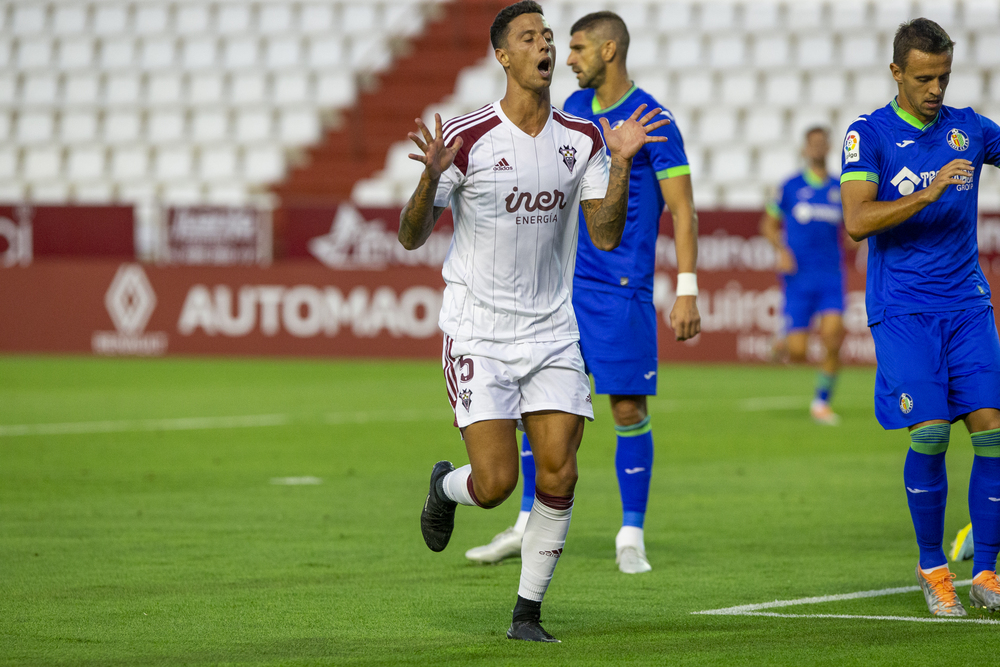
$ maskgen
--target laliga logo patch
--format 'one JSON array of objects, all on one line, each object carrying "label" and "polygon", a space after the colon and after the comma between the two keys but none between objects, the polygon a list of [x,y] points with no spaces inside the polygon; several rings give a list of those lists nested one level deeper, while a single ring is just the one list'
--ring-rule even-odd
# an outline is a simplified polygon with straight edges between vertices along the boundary
[{"label": "laliga logo patch", "polygon": [[844,145],[845,163],[858,162],[860,159],[860,134],[856,131],[851,131],[846,136]]},{"label": "laliga logo patch", "polygon": [[573,146],[567,145],[559,148],[558,150],[571,174],[575,166],[577,150]]},{"label": "laliga logo patch", "polygon": [[969,146],[970,142],[967,134],[956,128],[952,128],[947,134],[947,144],[953,149],[957,151],[965,151]]},{"label": "laliga logo patch", "polygon": [[905,414],[909,414],[913,408],[914,402],[911,396],[903,392],[900,397],[899,402],[899,406],[901,411]]},{"label": "laliga logo patch", "polygon": [[459,398],[460,398],[464,408],[469,412],[471,404],[472,396],[472,391],[469,389],[463,389],[459,394]]}]

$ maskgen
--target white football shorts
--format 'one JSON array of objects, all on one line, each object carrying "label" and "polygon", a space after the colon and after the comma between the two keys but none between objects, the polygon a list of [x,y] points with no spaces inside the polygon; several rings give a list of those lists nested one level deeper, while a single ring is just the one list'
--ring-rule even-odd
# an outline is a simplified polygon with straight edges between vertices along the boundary
[{"label": "white football shorts", "polygon": [[442,362],[449,398],[455,414],[455,426],[462,428],[479,421],[499,419],[513,419],[519,422],[523,413],[551,410],[584,416],[590,420],[594,419],[590,384],[578,341],[566,341],[543,343],[502,343],[481,340],[455,341],[445,334]]}]

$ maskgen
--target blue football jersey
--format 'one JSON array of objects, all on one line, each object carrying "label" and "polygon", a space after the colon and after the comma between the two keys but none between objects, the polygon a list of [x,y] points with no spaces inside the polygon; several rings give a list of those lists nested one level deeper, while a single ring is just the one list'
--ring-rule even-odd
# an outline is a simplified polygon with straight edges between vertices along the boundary
[{"label": "blue football jersey", "polygon": [[[655,248],[664,201],[658,180],[690,173],[681,135],[671,114],[664,110],[671,123],[651,133],[668,137],[668,141],[646,144],[633,159],[629,188],[627,220],[621,243],[616,250],[608,252],[597,249],[592,243],[581,211],[575,281],[592,281],[646,291],[651,295],[655,261]],[[593,122],[603,131],[598,118],[606,118],[612,128],[629,118],[639,105],[646,104],[648,111],[662,106],[646,92],[634,85],[624,97],[608,109],[598,109],[594,89],[579,90],[569,97],[564,106],[564,111]]]},{"label": "blue football jersey", "polygon": [[770,214],[784,221],[786,241],[796,259],[798,269],[796,275],[840,275],[843,260],[841,242],[842,212],[839,183],[833,178],[821,179],[809,169],[782,184],[777,193],[776,201],[769,203],[767,209]]},{"label": "blue football jersey", "polygon": [[898,226],[869,237],[866,299],[869,326],[885,318],[907,314],[955,311],[989,303],[990,289],[978,262],[977,227],[978,190],[983,164],[1000,165],[1000,126],[971,110],[942,106],[936,119],[925,126],[893,100],[889,105],[857,119],[849,126],[843,149],[841,183],[861,179],[876,183],[878,201],[892,201],[929,186],[939,169],[958,157],[969,160],[975,168],[974,176],[961,185],[950,185],[939,199]]}]

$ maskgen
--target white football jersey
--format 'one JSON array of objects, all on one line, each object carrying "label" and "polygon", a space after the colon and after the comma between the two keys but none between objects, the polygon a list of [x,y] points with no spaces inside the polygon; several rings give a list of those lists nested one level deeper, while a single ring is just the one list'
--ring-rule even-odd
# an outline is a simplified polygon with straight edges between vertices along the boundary
[{"label": "white football jersey", "polygon": [[447,286],[438,325],[455,340],[487,340],[515,343],[578,340],[579,333],[571,302],[578,236],[579,206],[581,199],[604,199],[608,185],[608,159],[599,129],[592,123],[553,108],[542,132],[534,138],[523,132],[505,116],[498,101],[477,111],[451,120],[443,125],[445,144],[449,146],[460,135],[464,142],[452,165],[440,178],[434,205],[440,207],[452,206],[455,232],[442,271]]}]

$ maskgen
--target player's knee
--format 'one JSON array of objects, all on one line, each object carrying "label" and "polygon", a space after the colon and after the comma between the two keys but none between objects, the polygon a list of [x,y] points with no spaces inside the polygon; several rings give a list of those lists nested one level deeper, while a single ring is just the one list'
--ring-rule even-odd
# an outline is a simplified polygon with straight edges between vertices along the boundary
[{"label": "player's knee", "polygon": [[794,363],[803,363],[807,361],[807,351],[805,347],[795,347],[789,346],[788,348],[789,360]]},{"label": "player's knee", "polygon": [[557,470],[547,471],[545,475],[539,475],[536,479],[536,488],[547,494],[558,496],[568,496],[573,494],[575,490],[575,486],[578,480],[578,473],[575,465],[567,465]]},{"label": "player's knee", "polygon": [[629,426],[640,423],[646,416],[645,404],[635,400],[622,399],[624,400],[613,401],[612,406],[614,422],[619,426]]},{"label": "player's knee", "polygon": [[500,505],[512,494],[517,484],[517,475],[516,471],[512,474],[506,472],[498,474],[493,474],[481,480],[476,481],[477,502],[483,507],[489,509]]}]

